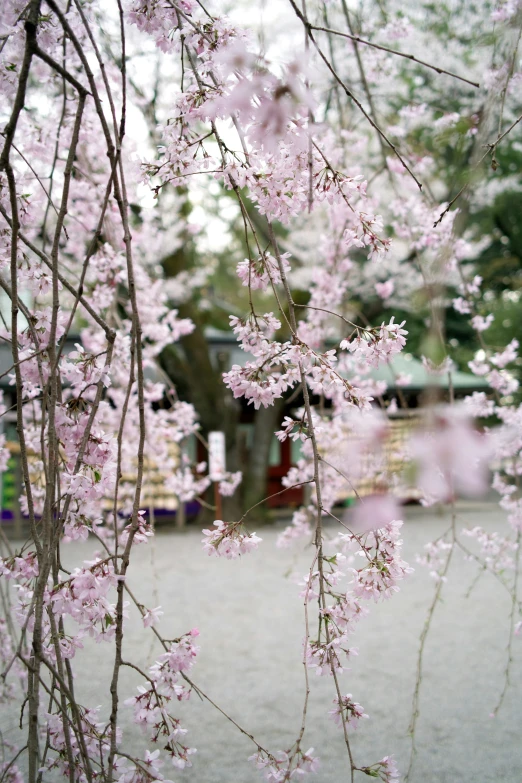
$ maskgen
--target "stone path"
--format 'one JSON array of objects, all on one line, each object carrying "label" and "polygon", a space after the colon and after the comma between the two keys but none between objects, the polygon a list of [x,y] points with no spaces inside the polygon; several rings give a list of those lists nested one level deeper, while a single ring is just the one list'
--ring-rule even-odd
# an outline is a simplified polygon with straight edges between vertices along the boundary
[{"label": "stone path", "polygon": [[[311,550],[294,553],[274,548],[282,524],[256,531],[264,540],[258,552],[234,562],[206,557],[200,547],[201,533],[190,528],[180,534],[160,530],[154,544],[137,548],[130,570],[130,582],[147,606],[162,605],[165,612],[160,628],[172,638],[196,625],[200,628],[201,653],[192,675],[196,683],[263,744],[273,750],[289,747],[299,729],[304,691],[301,651],[303,608],[295,583],[288,577],[289,570],[305,574],[312,557]],[[508,630],[509,597],[497,581],[486,575],[479,580],[468,599],[466,594],[478,570],[457,552],[427,641],[417,738],[418,751],[411,782],[425,783],[522,783],[522,637],[516,638],[511,686],[497,719],[489,717],[502,688]],[[435,586],[425,569],[419,566],[393,600],[370,607],[370,615],[360,623],[354,642],[361,652],[342,679],[342,692],[351,692],[370,715],[353,737],[355,762],[363,766],[393,752],[402,771],[407,765],[410,743],[407,735],[419,637]],[[212,707],[195,697],[179,707],[190,744],[198,748],[192,770],[167,772],[179,783],[252,783],[263,779],[247,760],[255,747]],[[313,746],[322,760],[319,773],[308,778],[312,783],[345,783],[349,778],[341,732],[327,716],[334,694],[331,678],[312,675],[306,746]],[[106,645],[87,644],[80,656],[86,676],[78,679],[78,697],[92,705],[108,705],[111,664]],[[407,511],[404,533],[404,558],[414,565],[414,555],[448,526],[448,518],[415,507]],[[125,639],[125,657],[147,668],[157,651],[149,637],[131,621]],[[465,506],[460,509],[459,524],[479,525],[492,530],[499,513],[495,506]],[[0,704],[0,725],[6,736],[15,738],[17,716]],[[70,544],[63,553],[66,561],[91,555],[92,544]],[[122,678],[129,696],[138,682],[136,673],[126,669]]]}]

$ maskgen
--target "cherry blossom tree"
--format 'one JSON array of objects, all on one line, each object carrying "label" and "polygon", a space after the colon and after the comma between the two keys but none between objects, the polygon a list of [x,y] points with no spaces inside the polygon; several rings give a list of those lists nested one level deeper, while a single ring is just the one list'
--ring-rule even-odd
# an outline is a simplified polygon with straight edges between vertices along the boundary
[{"label": "cherry blossom tree", "polygon": [[[429,318],[423,344],[427,371],[449,376],[449,405],[428,405],[419,428],[405,448],[417,469],[416,483],[425,503],[447,503],[454,508],[447,536],[429,545],[423,559],[435,575],[434,612],[455,549],[469,551],[455,530],[455,494],[478,496],[488,488],[490,462],[497,460],[494,482],[513,533],[491,536],[477,527],[467,532],[478,543],[477,563],[503,582],[511,597],[509,657],[518,619],[520,424],[516,377],[506,368],[517,359],[518,341],[491,347],[485,338],[493,317],[482,308],[481,281],[471,263],[481,249],[466,219],[494,185],[477,175],[486,162],[496,171],[503,146],[518,123],[516,85],[518,5],[508,2],[470,14],[472,29],[498,25],[497,38],[469,61],[463,36],[445,20],[455,46],[449,63],[441,57],[435,21],[408,20],[392,6],[366,20],[348,4],[285,4],[288,52],[272,60],[254,37],[221,8],[187,0],[138,0],[113,3],[9,0],[1,11],[2,147],[0,154],[1,286],[12,306],[0,336],[12,348],[12,377],[23,484],[21,503],[30,527],[30,540],[14,551],[6,540],[0,566],[3,602],[14,609],[0,624],[2,697],[19,700],[27,744],[4,754],[0,780],[36,782],[51,770],[70,781],[165,781],[165,764],[179,770],[191,766],[193,753],[175,707],[194,692],[216,706],[191,678],[198,651],[197,628],[162,631],[160,607],[145,607],[127,575],[134,547],[146,544],[155,531],[143,503],[143,487],[151,467],[161,466],[164,486],[183,501],[200,496],[214,480],[223,496],[232,495],[242,476],[236,471],[209,477],[206,467],[179,456],[179,443],[200,431],[197,413],[157,364],[163,350],[194,333],[194,322],[172,304],[174,286],[185,303],[197,285],[183,268],[165,282],[164,241],[173,214],[176,247],[183,247],[194,230],[183,211],[187,192],[197,199],[213,183],[233,201],[244,257],[235,259],[242,312],[229,318],[246,360],[223,373],[224,393],[265,411],[294,395],[303,402],[275,434],[302,443],[302,458],[284,480],[287,487],[307,486],[307,499],[280,538],[280,546],[311,539],[314,552],[299,593],[306,606],[303,653],[306,687],[300,731],[290,749],[267,749],[241,724],[218,709],[253,743],[251,761],[269,781],[286,781],[318,770],[320,752],[304,744],[311,672],[331,678],[333,708],[328,712],[345,738],[348,775],[397,780],[394,758],[355,760],[349,737],[367,714],[342,688],[342,673],[353,652],[352,635],[373,602],[391,598],[412,569],[401,557],[401,519],[384,450],[391,426],[386,411],[373,405],[387,390],[369,374],[405,350],[412,297],[424,295]],[[470,369],[487,380],[492,394],[475,393],[462,404],[454,402],[444,315],[450,299],[458,313],[468,318],[481,350]],[[76,699],[75,656],[87,636],[109,646],[114,663],[107,716]],[[235,518],[218,519],[203,532],[202,553],[233,559],[247,555],[262,542],[251,526],[258,503]],[[146,671],[125,657],[127,602],[133,602],[163,651]],[[467,176],[454,195],[435,139],[449,129],[464,137]],[[63,544],[90,536],[100,544],[97,555],[67,571],[60,556]],[[452,86],[459,112],[419,103],[415,87],[429,94],[433,79]],[[154,61],[174,75],[176,86],[156,104],[147,97],[155,78],[144,56],[157,49]],[[122,711],[130,710],[151,747],[138,753],[122,732]],[[335,515],[335,501],[348,486],[359,499],[348,525]],[[421,643],[411,724],[414,735],[428,622]],[[128,666],[143,678],[137,693],[123,693],[121,673]],[[366,477],[379,478],[380,493],[360,498],[357,484]],[[377,300],[386,317],[373,323],[362,306]],[[326,517],[341,526],[332,544],[323,535]],[[476,418],[501,422],[493,433],[476,427]],[[72,328],[81,334],[74,351],[65,348]],[[408,89],[407,69],[424,75]],[[376,84],[388,87],[386,103],[376,96]],[[3,439],[0,464],[5,469],[9,452]],[[415,52],[400,48],[408,35]],[[146,144],[135,130],[148,126]]]}]

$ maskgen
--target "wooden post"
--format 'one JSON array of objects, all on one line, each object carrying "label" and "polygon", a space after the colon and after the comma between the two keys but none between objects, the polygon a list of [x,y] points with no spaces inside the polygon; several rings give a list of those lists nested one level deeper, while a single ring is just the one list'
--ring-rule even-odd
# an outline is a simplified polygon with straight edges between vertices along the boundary
[{"label": "wooden post", "polygon": [[177,529],[183,529],[186,524],[186,513],[185,502],[178,498],[178,506],[176,510],[176,519],[175,521]]},{"label": "wooden post", "polygon": [[215,516],[216,520],[222,520],[222,500],[221,495],[219,489],[219,482],[215,481],[213,487],[214,485],[214,496],[215,512]]}]

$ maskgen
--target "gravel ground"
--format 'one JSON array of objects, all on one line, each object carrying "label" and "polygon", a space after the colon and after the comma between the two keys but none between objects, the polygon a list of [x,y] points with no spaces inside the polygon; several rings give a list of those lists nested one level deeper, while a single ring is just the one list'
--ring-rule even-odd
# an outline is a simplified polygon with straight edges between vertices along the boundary
[{"label": "gravel ground", "polygon": [[[145,605],[163,607],[161,630],[174,637],[196,625],[200,630],[201,653],[192,673],[194,681],[265,746],[273,750],[290,747],[299,729],[304,691],[301,645],[303,634],[303,606],[289,572],[306,573],[312,557],[311,550],[294,552],[275,549],[275,538],[284,523],[257,531],[264,540],[258,551],[236,562],[210,558],[201,551],[199,532],[191,528],[179,534],[160,530],[153,544],[137,548],[130,569],[130,583]],[[497,718],[489,717],[503,687],[510,605],[509,595],[495,579],[484,574],[466,597],[478,569],[456,552],[443,594],[443,602],[437,607],[426,644],[417,738],[418,751],[410,783],[522,783],[522,698],[522,638],[515,638],[511,684]],[[355,762],[361,767],[393,752],[401,770],[406,770],[411,742],[407,735],[420,635],[434,591],[434,582],[420,565],[392,600],[373,606],[353,639],[360,653],[340,682],[343,693],[350,692],[370,716],[352,738]],[[246,760],[255,747],[210,705],[194,698],[179,706],[190,744],[198,748],[192,770],[170,772],[178,783],[253,783],[263,778]],[[331,678],[312,675],[305,747],[313,746],[321,759],[320,771],[309,779],[322,783],[343,783],[350,780],[341,732],[327,716],[334,694]],[[78,656],[83,668],[77,683],[78,698],[89,705],[101,704],[107,715],[111,663],[106,645],[87,644]],[[446,530],[449,518],[418,508],[407,509],[404,531],[404,558],[414,565],[415,553]],[[145,668],[152,662],[158,648],[132,621],[126,631],[124,656]],[[493,505],[460,505],[458,525],[478,525],[494,530],[500,514]],[[17,717],[10,708],[0,707],[0,726],[6,738],[16,739]],[[94,546],[74,544],[65,547],[64,560],[71,562],[89,558]],[[127,696],[139,681],[135,672],[125,669],[122,679]]]}]

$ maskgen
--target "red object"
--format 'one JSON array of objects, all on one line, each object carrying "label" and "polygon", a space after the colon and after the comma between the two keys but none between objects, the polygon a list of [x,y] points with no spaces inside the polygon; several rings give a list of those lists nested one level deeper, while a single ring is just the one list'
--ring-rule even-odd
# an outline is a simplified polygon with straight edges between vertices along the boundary
[{"label": "red object", "polygon": [[268,480],[267,495],[275,495],[267,500],[267,505],[272,508],[283,507],[297,507],[303,503],[304,493],[304,486],[285,489],[282,484],[282,479],[288,472],[292,466],[291,457],[291,441],[287,438],[283,443],[278,442],[280,457],[280,462],[276,465],[269,466],[268,471]]},{"label": "red object", "polygon": [[[288,507],[295,507],[299,506],[303,503],[304,495],[304,487],[302,486],[289,489],[285,489],[282,484],[282,480],[292,466],[291,453],[291,442],[288,438],[283,443],[277,442],[280,457],[278,465],[269,465],[268,470],[267,496],[274,495],[267,500],[266,504],[269,508]],[[198,439],[197,444],[197,461],[205,461],[208,457],[207,452],[202,443]]]}]

